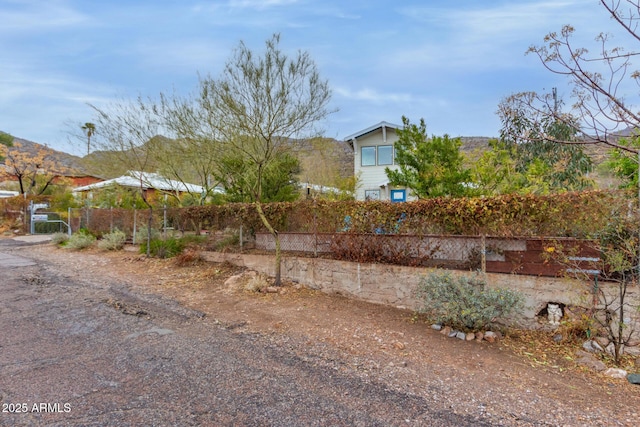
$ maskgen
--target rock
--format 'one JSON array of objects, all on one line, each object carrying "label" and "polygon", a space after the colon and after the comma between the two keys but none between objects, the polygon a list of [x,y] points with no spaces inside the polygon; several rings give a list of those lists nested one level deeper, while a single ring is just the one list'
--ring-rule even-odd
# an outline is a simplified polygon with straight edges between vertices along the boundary
[{"label": "rock", "polygon": [[559,333],[553,336],[553,341],[557,343],[561,342],[563,339],[563,335]]},{"label": "rock", "polygon": [[274,286],[267,286],[264,290],[265,293],[277,293],[279,292],[279,288]]},{"label": "rock", "polygon": [[609,368],[603,373],[606,375],[613,378],[623,379],[627,377],[627,373],[625,370],[617,368]]},{"label": "rock", "polygon": [[630,355],[635,357],[639,357],[640,355],[640,347],[632,347],[626,346],[625,349],[625,354]]},{"label": "rock", "polygon": [[610,343],[609,339],[605,337],[599,336],[594,338],[594,341],[598,343],[602,348],[606,348]]},{"label": "rock", "polygon": [[[611,355],[613,356],[615,353],[615,346],[613,342],[606,347],[606,352]],[[625,346],[621,344],[619,350],[619,354],[621,355],[625,353]]]},{"label": "rock", "polygon": [[456,338],[460,339],[461,340],[466,340],[466,333],[462,332],[457,332],[456,334]]},{"label": "rock", "polygon": [[225,281],[223,286],[227,288],[236,288],[240,286],[241,286],[242,282],[243,274],[239,274],[231,276]]},{"label": "rock", "polygon": [[449,326],[445,326],[440,332],[441,334],[446,335],[448,336],[451,331],[451,328]]},{"label": "rock", "polygon": [[584,342],[582,346],[582,348],[588,352],[593,353],[603,352],[604,350],[603,349],[596,341],[592,340],[587,340],[589,341]]},{"label": "rock", "polygon": [[442,330],[442,325],[438,324],[433,324],[432,323],[431,328],[434,330],[438,331]]},{"label": "rock", "polygon": [[601,361],[595,358],[592,353],[582,352],[576,352],[583,355],[575,362],[580,365],[599,372],[603,371],[607,368],[605,364]]},{"label": "rock", "polygon": [[458,331],[453,330],[449,332],[448,337],[451,338],[456,337],[458,333]]},{"label": "rock", "polygon": [[480,331],[479,331],[475,333],[475,337],[477,341],[482,341],[484,337],[484,333]]},{"label": "rock", "polygon": [[581,350],[577,350],[576,352],[576,356],[581,357],[592,357],[592,354],[588,352]]},{"label": "rock", "polygon": [[640,385],[640,374],[630,374],[627,376],[627,380],[632,384]]},{"label": "rock", "polygon": [[489,342],[492,343],[494,343],[498,338],[498,337],[496,333],[491,331],[488,331],[484,333],[484,339]]},{"label": "rock", "polygon": [[224,283],[225,288],[231,291],[238,291],[243,290],[255,292],[268,286],[266,278],[255,271],[246,271],[240,274],[229,277]]},{"label": "rock", "polygon": [[630,347],[640,347],[640,340],[635,339],[631,339],[627,342],[627,346]]},{"label": "rock", "polygon": [[472,341],[476,338],[476,334],[474,333],[467,333],[466,336],[466,341]]}]

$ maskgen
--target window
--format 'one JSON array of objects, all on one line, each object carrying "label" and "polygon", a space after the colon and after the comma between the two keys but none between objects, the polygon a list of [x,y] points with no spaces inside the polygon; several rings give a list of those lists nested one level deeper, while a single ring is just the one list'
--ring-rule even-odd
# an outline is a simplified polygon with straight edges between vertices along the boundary
[{"label": "window", "polygon": [[361,150],[361,165],[364,166],[375,166],[376,162],[376,147],[362,147]]},{"label": "window", "polygon": [[380,200],[380,190],[365,190],[365,200]]},{"label": "window", "polygon": [[378,165],[392,165],[394,160],[393,155],[393,146],[389,145],[383,146],[377,146],[378,161]]}]

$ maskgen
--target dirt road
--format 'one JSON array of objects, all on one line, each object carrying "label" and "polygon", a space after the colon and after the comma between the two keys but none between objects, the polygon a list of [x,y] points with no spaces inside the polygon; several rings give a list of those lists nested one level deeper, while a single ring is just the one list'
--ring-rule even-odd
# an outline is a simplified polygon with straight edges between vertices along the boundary
[{"label": "dirt road", "polygon": [[0,267],[0,404],[0,426],[109,426],[168,425],[326,426],[639,425],[640,389],[620,382],[590,383],[591,377],[532,367],[502,349],[478,343],[454,342],[403,318],[401,313],[341,298],[293,291],[283,297],[236,294],[220,287],[222,276],[234,273],[229,266],[197,266],[181,269],[163,261],[144,260],[134,255],[68,252],[51,246],[25,246],[0,239],[0,253],[5,254],[5,265]]}]

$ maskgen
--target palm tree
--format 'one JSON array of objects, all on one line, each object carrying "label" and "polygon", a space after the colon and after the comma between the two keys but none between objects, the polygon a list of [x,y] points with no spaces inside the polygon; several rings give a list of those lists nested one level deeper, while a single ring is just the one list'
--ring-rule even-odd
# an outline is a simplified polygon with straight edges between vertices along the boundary
[{"label": "palm tree", "polygon": [[96,128],[95,124],[91,123],[85,123],[82,127],[82,128],[84,132],[87,137],[87,155],[91,154],[90,153],[90,149],[91,137],[95,134]]}]

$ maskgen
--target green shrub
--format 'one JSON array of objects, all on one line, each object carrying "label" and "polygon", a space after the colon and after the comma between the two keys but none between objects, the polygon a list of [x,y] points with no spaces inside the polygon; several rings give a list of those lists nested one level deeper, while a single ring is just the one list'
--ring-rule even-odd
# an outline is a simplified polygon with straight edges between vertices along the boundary
[{"label": "green shrub", "polygon": [[[172,238],[168,238],[166,239],[152,239],[149,247],[151,256],[162,258],[171,258],[183,252],[185,245],[180,239]],[[141,243],[140,252],[144,254],[147,252],[147,242],[145,241]]]},{"label": "green shrub", "polygon": [[[135,240],[136,244],[146,244],[149,234],[147,226],[142,226],[138,228],[138,229],[135,235]],[[161,233],[157,229],[151,228],[151,240],[157,239],[161,239]]]},{"label": "green shrub", "polygon": [[75,233],[70,237],[66,243],[65,247],[70,249],[79,250],[87,248],[93,245],[96,240],[95,236],[81,231],[82,232]]},{"label": "green shrub", "polygon": [[434,273],[424,277],[419,284],[417,290],[417,296],[422,305],[418,311],[426,314],[434,321],[460,330],[475,331],[485,329],[497,319],[504,318],[510,314],[521,309],[524,304],[524,299],[521,293],[508,289],[487,289],[485,282],[479,279],[473,279],[462,276],[454,276],[449,273]]},{"label": "green shrub", "polygon": [[67,233],[57,232],[58,233],[53,233],[51,237],[52,242],[58,245],[61,245],[66,243],[69,239],[69,237]]},{"label": "green shrub", "polygon": [[105,250],[119,250],[123,248],[126,241],[126,234],[120,230],[116,230],[112,232],[105,234],[99,242],[98,240],[98,248]]},{"label": "green shrub", "polygon": [[207,240],[207,236],[204,236],[192,234],[185,234],[184,236],[180,237],[180,241],[186,246],[197,246],[202,244]]}]

